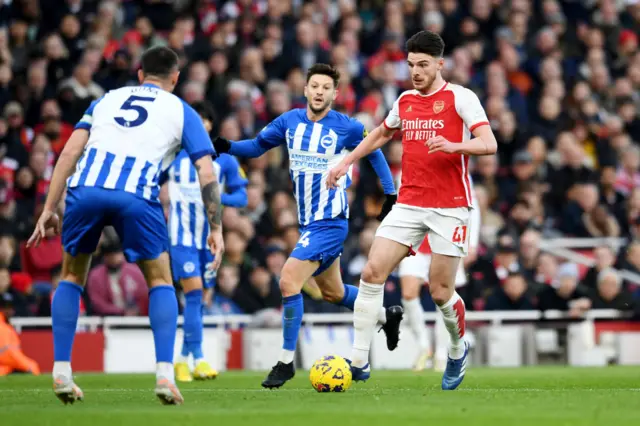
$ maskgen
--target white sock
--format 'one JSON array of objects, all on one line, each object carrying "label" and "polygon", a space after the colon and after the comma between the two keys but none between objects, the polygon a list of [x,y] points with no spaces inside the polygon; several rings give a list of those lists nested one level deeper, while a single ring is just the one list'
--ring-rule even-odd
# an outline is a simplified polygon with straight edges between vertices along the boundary
[{"label": "white sock", "polygon": [[465,306],[463,301],[455,291],[451,299],[441,306],[437,307],[443,316],[445,326],[449,334],[450,339],[449,352],[449,356],[453,359],[459,359],[464,355],[465,347],[464,339],[465,325]]},{"label": "white sock", "polygon": [[189,356],[179,355],[177,359],[177,362],[180,363],[188,363],[189,359]]},{"label": "white sock", "polygon": [[199,363],[205,360],[203,359],[205,358],[198,358],[194,360],[194,365],[198,365],[198,363]]},{"label": "white sock", "polygon": [[54,379],[59,376],[63,376],[67,378],[72,378],[72,371],[70,362],[60,361],[55,361],[53,368],[52,375]]},{"label": "white sock", "polygon": [[156,378],[158,379],[163,378],[167,379],[174,384],[175,381],[173,364],[168,362],[158,362],[156,365]]},{"label": "white sock", "polygon": [[387,324],[386,323],[386,308],[382,307],[381,307],[379,312],[377,322],[381,325]]},{"label": "white sock", "polygon": [[295,351],[292,351],[284,349],[281,351],[280,361],[286,364],[290,364],[294,359],[295,355]]},{"label": "white sock", "polygon": [[421,352],[431,349],[428,339],[427,331],[424,318],[424,311],[419,298],[415,298],[410,300],[402,299],[402,303],[405,311],[408,324],[412,331],[416,339],[419,348]]},{"label": "white sock", "polygon": [[361,280],[358,295],[355,301],[354,310],[354,342],[351,357],[352,362],[355,367],[364,367],[369,361],[369,351],[375,328],[379,317],[380,309],[383,305],[384,289],[383,284],[370,284]]},{"label": "white sock", "polygon": [[443,365],[447,362],[447,354],[449,343],[449,333],[445,325],[443,315],[437,315],[434,327],[435,342],[435,346],[434,357],[437,365],[439,363]]}]

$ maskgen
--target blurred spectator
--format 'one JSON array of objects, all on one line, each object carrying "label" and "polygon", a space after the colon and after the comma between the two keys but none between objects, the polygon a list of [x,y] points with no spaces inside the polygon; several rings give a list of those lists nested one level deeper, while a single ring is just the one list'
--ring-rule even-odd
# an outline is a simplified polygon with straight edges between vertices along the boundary
[{"label": "blurred spectator", "polygon": [[588,290],[582,287],[578,282],[578,277],[579,273],[576,265],[571,263],[565,263],[560,267],[554,280],[551,284],[544,287],[538,295],[538,306],[540,310],[559,310],[567,312],[573,317],[579,317],[591,307],[591,301],[588,296]]},{"label": "blurred spectator", "polygon": [[517,310],[533,310],[534,306],[530,298],[527,294],[528,288],[527,282],[524,276],[518,272],[509,272],[501,286],[494,289],[487,299],[485,309],[489,311],[494,310],[504,311]]},{"label": "blurred spectator", "polygon": [[222,266],[217,273],[216,284],[216,290],[214,294],[214,303],[210,306],[205,306],[205,313],[212,315],[221,315],[240,314],[244,313],[232,299],[239,284],[239,279],[238,268],[233,266]]},{"label": "blurred spectator", "polygon": [[26,247],[25,242],[21,243],[20,248],[20,256],[22,263],[22,269],[29,274],[36,283],[50,284],[52,281],[52,274],[54,270],[62,264],[62,244],[60,235],[53,235],[42,240],[39,245],[35,246]]},{"label": "blurred spectator", "polygon": [[606,245],[595,248],[594,252],[595,264],[587,272],[582,281],[582,285],[586,288],[592,291],[597,290],[598,282],[598,276],[603,271],[612,268],[616,262],[616,256],[614,250],[609,246]]},{"label": "blurred spectator", "polygon": [[494,252],[481,257],[472,267],[470,271],[471,280],[470,284],[474,290],[475,298],[474,304],[477,309],[481,309],[482,304],[479,298],[485,297],[489,294],[497,294],[496,292],[504,286],[506,280],[512,274],[523,277],[520,264],[518,262],[518,247],[512,235],[508,234],[503,234],[498,239]]},{"label": "blurred spectator", "polygon": [[121,246],[115,241],[109,241],[102,244],[100,248],[104,263],[91,269],[87,281],[87,289],[93,314],[103,316],[146,316],[148,311],[148,289],[143,275],[137,265],[126,262]]},{"label": "blurred spectator", "polygon": [[25,316],[29,315],[28,299],[25,291],[28,291],[28,288],[23,289],[24,291],[20,291],[12,285],[12,278],[8,268],[4,265],[0,265],[0,298],[5,297],[7,301],[11,301],[11,308],[13,313],[19,316]]},{"label": "blurred spectator", "polygon": [[522,272],[528,282],[532,282],[535,280],[537,265],[540,253],[540,249],[541,233],[533,229],[528,229],[523,232],[520,239],[519,252],[519,262],[522,267]]},{"label": "blurred spectator", "polygon": [[595,309],[616,309],[624,311],[629,311],[633,309],[633,302],[630,294],[623,289],[622,280],[617,271],[611,268],[600,271],[597,278],[597,289],[592,296],[592,307]]}]

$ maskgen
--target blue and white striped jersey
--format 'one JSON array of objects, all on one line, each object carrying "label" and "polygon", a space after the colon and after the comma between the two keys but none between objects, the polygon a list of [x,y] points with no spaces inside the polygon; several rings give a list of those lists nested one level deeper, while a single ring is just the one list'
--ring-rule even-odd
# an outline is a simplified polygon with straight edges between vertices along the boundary
[{"label": "blue and white striped jersey", "polygon": [[[262,149],[268,149],[286,143],[289,152],[290,174],[294,188],[294,193],[298,206],[298,215],[299,223],[304,226],[314,221],[341,217],[348,218],[349,211],[346,190],[351,184],[352,169],[338,183],[338,187],[329,189],[325,186],[329,171],[340,163],[348,153],[358,145],[366,134],[363,124],[341,113],[332,110],[322,119],[317,122],[309,120],[305,109],[295,109],[279,116],[258,134],[255,141]],[[236,144],[232,144],[232,154],[233,149]]]},{"label": "blue and white striped jersey", "polygon": [[[185,151],[181,151],[171,165],[168,171],[168,186],[170,202],[169,227],[170,242],[172,246],[194,247],[198,249],[206,249],[209,226],[205,208],[201,196],[201,190],[196,170]],[[213,163],[220,183],[221,201],[224,206],[243,207],[247,204],[246,186],[248,182],[236,158],[227,154],[221,154]]]},{"label": "blue and white striped jersey", "polygon": [[67,182],[70,188],[81,186],[99,187],[129,192],[151,201],[158,202],[160,173],[167,169],[179,151],[184,147],[193,161],[206,155],[214,154],[213,146],[198,114],[178,97],[150,83],[135,87],[126,87],[110,91],[98,100],[93,102],[75,128],[90,130],[89,139],[75,172]]}]

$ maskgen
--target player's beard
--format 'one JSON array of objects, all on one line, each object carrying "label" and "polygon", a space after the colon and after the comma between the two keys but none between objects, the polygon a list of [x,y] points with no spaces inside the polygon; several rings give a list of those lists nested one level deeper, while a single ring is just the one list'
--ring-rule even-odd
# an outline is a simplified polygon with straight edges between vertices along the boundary
[{"label": "player's beard", "polygon": [[318,115],[323,114],[321,113],[327,112],[325,111],[331,107],[332,100],[328,100],[323,103],[322,107],[318,108],[314,108],[312,102],[309,102],[309,108],[313,114]]},{"label": "player's beard", "polygon": [[431,87],[433,84],[436,78],[436,74],[432,75],[425,75],[422,80],[423,81],[419,82],[420,86],[418,87],[417,88],[415,81],[414,84],[414,88],[419,91],[421,92],[428,93],[432,87]]}]

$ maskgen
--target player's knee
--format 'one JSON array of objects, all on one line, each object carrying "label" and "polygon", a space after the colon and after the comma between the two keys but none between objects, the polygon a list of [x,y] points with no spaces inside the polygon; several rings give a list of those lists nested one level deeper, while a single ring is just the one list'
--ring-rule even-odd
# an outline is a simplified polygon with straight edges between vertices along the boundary
[{"label": "player's knee", "polygon": [[445,303],[450,300],[453,294],[454,289],[445,282],[431,279],[430,282],[429,288],[432,299],[436,305],[441,305]]},{"label": "player's knee", "polygon": [[283,297],[288,297],[293,296],[300,293],[302,287],[300,283],[296,283],[294,279],[290,275],[286,274],[282,274],[280,280],[279,285],[281,293]]},{"label": "player's knee", "polygon": [[369,260],[365,266],[362,273],[362,280],[367,283],[377,284],[382,283],[386,281],[388,275],[375,263]]},{"label": "player's knee", "polygon": [[62,276],[60,277],[61,281],[64,281],[73,283],[82,286],[86,285],[85,284],[85,277],[84,275],[68,272],[60,275]]},{"label": "player's knee", "polygon": [[401,286],[401,289],[402,299],[405,300],[409,301],[415,299],[419,297],[420,290],[420,286],[413,283],[406,283],[405,285],[404,281]]},{"label": "player's knee", "polygon": [[197,290],[201,290],[203,289],[203,285],[202,281],[200,277],[192,277],[190,278],[182,279],[180,283],[181,283],[184,292],[187,293],[191,291]]},{"label": "player's knee", "polygon": [[61,276],[61,280],[74,283],[81,286],[85,285],[86,280],[90,267],[91,255],[80,253],[74,256],[64,252]]}]

